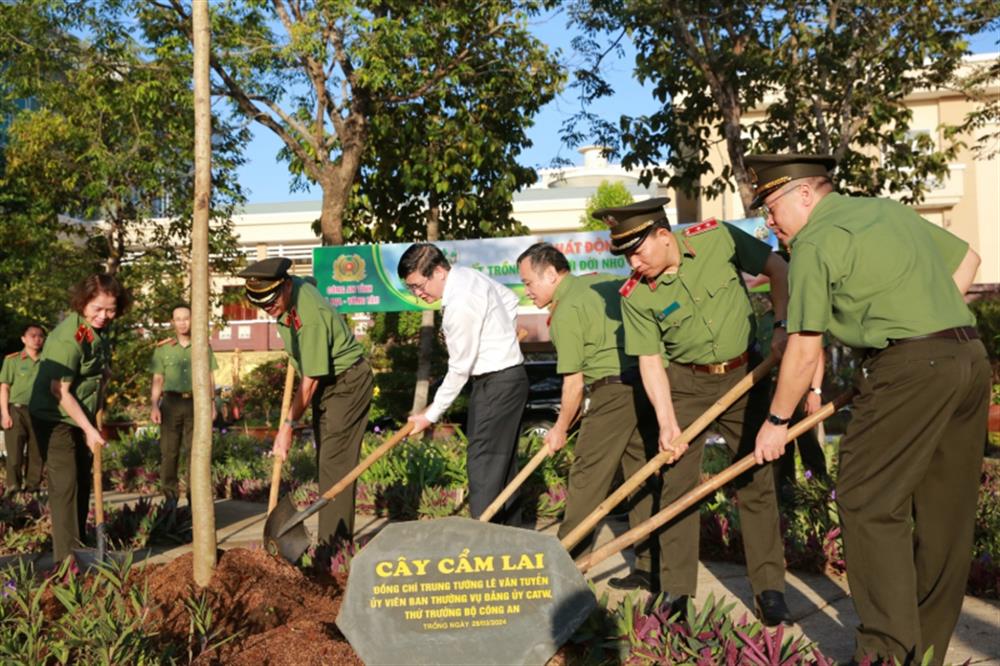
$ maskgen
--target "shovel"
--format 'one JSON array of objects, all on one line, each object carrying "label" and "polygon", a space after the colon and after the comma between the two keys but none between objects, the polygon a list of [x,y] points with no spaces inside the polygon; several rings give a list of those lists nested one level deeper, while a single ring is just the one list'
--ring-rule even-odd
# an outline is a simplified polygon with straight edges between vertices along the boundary
[{"label": "shovel", "polygon": [[[361,474],[407,436],[413,428],[413,422],[407,424],[381,445],[327,491],[315,502],[305,509],[296,513],[290,494],[283,497],[265,524],[265,541],[268,545],[268,549],[278,553],[291,562],[295,562],[304,553],[311,543],[311,537],[303,522],[324,507],[339,494],[350,487]],[[286,514],[285,519],[279,520],[279,514]]]},{"label": "shovel", "polygon": [[[756,465],[755,456],[751,453],[690,491],[649,519],[578,560],[577,566],[581,573],[585,573],[600,562],[641,540],[685,511],[703,498],[752,468]],[[788,430],[786,442],[791,443],[803,433],[829,417],[850,402],[853,395],[853,390],[849,390],[825,405],[819,410],[800,421]]]},{"label": "shovel", "polygon": [[[273,533],[276,527],[282,523],[295,512],[295,507],[290,498],[281,505],[281,513],[277,512],[283,459],[274,455],[273,460],[268,505],[268,517],[264,527],[264,545],[271,554],[278,554],[278,544],[268,536]],[[290,410],[294,384],[295,371],[290,359],[286,359],[287,366],[282,401],[280,423],[284,423],[288,416]]]},{"label": "shovel", "polygon": [[[106,561],[107,553],[107,539],[103,502],[102,473],[102,452],[103,446],[99,445],[95,449],[93,456],[93,479],[95,503],[96,543],[96,560],[100,565]],[[96,414],[96,424],[99,431],[103,427],[103,409]]]},{"label": "shovel", "polygon": [[[575,528],[560,541],[569,550],[575,546],[596,527],[599,522],[616,506],[633,492],[648,478],[658,471],[673,454],[670,450],[659,453],[648,461],[641,469],[610,495]],[[671,444],[690,443],[710,424],[762,378],[768,375],[777,362],[777,357],[770,355],[721,397],[707,410],[685,429]]]}]

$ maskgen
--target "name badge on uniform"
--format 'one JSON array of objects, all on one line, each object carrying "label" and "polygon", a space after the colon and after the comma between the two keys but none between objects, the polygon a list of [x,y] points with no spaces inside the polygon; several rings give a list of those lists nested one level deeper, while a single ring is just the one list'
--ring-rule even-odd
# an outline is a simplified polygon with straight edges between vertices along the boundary
[{"label": "name badge on uniform", "polygon": [[666,318],[680,307],[680,304],[676,301],[675,301],[669,305],[660,312],[657,316],[658,321],[662,321],[666,319]]}]

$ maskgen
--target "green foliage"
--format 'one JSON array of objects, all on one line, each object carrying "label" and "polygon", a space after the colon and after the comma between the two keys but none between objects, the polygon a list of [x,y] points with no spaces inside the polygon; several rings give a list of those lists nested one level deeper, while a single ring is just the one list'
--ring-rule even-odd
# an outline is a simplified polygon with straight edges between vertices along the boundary
[{"label": "green foliage", "polygon": [[987,350],[993,369],[993,383],[1000,383],[1000,298],[981,298],[970,303],[969,306],[975,316],[980,337]]},{"label": "green foliage", "polygon": [[[664,4],[639,0],[576,0],[570,10],[575,23],[586,32],[574,44],[588,56],[588,63],[575,77],[585,109],[564,123],[564,139],[574,145],[592,141],[621,150],[623,166],[642,168],[645,183],[657,178],[690,194],[716,197],[735,186],[746,207],[753,195],[742,157],[749,152],[831,153],[839,164],[835,178],[840,189],[872,195],[899,193],[905,202],[920,202],[934,178],[942,178],[961,145],[948,139],[948,128],[926,128],[933,132],[943,130],[940,145],[927,135],[912,133],[912,114],[903,101],[913,91],[947,85],[967,47],[962,35],[976,33],[999,13],[996,3],[983,0],[949,0],[915,8],[909,1],[784,4],[758,0],[737,5],[673,0]],[[661,108],[643,117],[624,115],[614,121],[597,117],[586,104],[615,92],[601,74],[601,60],[627,36],[635,46],[634,76],[650,84]],[[710,158],[721,140],[726,161],[720,172],[713,172]],[[747,111],[766,107],[763,120],[747,120]]]},{"label": "green foliage", "polygon": [[[157,644],[157,632],[152,628],[146,590],[137,583],[133,574],[131,555],[119,564],[112,561],[97,566],[95,574],[87,575],[76,574],[68,561],[51,577],[38,580],[31,565],[22,563],[15,569],[8,569],[1,573],[4,593],[0,601],[0,659],[6,663],[46,664],[52,663],[111,664],[148,664],[171,663],[177,656],[172,649]],[[58,607],[47,612],[43,601],[50,591]]]},{"label": "green foliage", "polygon": [[[513,159],[527,142],[523,130],[540,104],[552,97],[561,79],[558,66],[528,30],[527,21],[543,7],[539,0],[458,0],[447,3],[388,2],[375,5],[353,2],[303,2],[287,13],[271,3],[234,2],[213,6],[213,71],[216,83],[240,114],[272,131],[284,144],[281,155],[300,184],[317,183],[325,195],[319,224],[324,244],[341,244],[348,237],[359,241],[366,232],[356,222],[375,218],[378,238],[414,237],[427,204],[420,197],[438,197],[444,226],[492,231],[494,221],[504,225],[504,196],[526,181],[531,171],[517,166]],[[167,48],[187,49],[188,8],[184,2],[130,4],[150,40]]]},{"label": "green foliage", "polygon": [[243,423],[250,425],[264,424],[268,426],[277,425],[280,415],[288,359],[284,357],[261,364],[252,369],[233,392],[233,401],[240,406]]},{"label": "green foliage", "polygon": [[631,204],[634,200],[631,193],[623,183],[619,182],[610,183],[603,180],[598,186],[594,194],[587,200],[585,212],[580,219],[580,224],[583,229],[592,231],[607,229],[607,224],[592,217],[593,212],[604,208],[621,206]]},{"label": "green foliage", "polygon": [[[169,318],[169,307],[185,293],[183,266],[188,262],[193,198],[193,126],[190,52],[155,50],[138,41],[134,27],[116,21],[110,3],[55,3],[44,0],[20,0],[0,4],[0,110],[12,112],[4,143],[0,192],[0,279],[6,286],[0,305],[5,320],[17,325],[35,318],[52,327],[66,310],[66,289],[86,274],[101,270],[117,274],[136,296],[134,312],[120,318],[112,330],[116,375],[108,391],[127,407],[149,391],[144,354],[133,354],[141,345],[140,328]],[[234,176],[248,132],[217,116],[214,121],[212,222],[209,241],[213,270],[231,273],[238,257],[229,217],[243,197]],[[17,344],[12,331],[4,327],[0,341],[6,350]]]},{"label": "green foliage", "polygon": [[820,666],[833,665],[815,646],[801,637],[785,637],[783,626],[772,630],[744,616],[734,622],[731,614],[735,605],[709,595],[698,611],[690,599],[684,620],[670,613],[670,606],[659,599],[647,610],[635,594],[629,594],[612,610],[608,609],[607,594],[601,598],[595,611],[570,639],[570,643],[587,650],[583,663],[619,663],[631,666],[644,666],[648,664],[718,664],[728,666],[747,664],[816,664]]},{"label": "green foliage", "polygon": [[[419,333],[421,326],[421,312],[400,312],[396,313],[376,313],[373,325],[367,337],[362,340],[369,361],[375,373],[375,389],[369,418],[374,424],[389,421],[401,422],[409,414],[412,406],[414,382],[419,361]],[[447,369],[447,353],[439,335],[434,335],[431,354],[431,377],[443,377]],[[465,399],[461,395],[451,409],[458,410],[464,406]],[[441,325],[436,317],[435,328]]]}]

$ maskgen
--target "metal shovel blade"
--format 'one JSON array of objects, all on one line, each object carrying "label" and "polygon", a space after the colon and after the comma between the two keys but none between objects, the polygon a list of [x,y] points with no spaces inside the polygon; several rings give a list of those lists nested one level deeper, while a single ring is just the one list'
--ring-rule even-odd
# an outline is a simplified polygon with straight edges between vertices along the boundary
[{"label": "metal shovel blade", "polygon": [[98,562],[103,563],[106,561],[107,555],[107,544],[106,527],[105,523],[101,523],[96,526],[96,553]]},{"label": "metal shovel blade", "polygon": [[297,509],[290,495],[285,495],[277,504],[265,522],[263,540],[265,549],[273,555],[279,555],[292,563],[296,562],[308,548],[311,542],[311,536],[303,523],[298,523],[294,528],[282,533],[281,529],[286,522],[295,515]]}]

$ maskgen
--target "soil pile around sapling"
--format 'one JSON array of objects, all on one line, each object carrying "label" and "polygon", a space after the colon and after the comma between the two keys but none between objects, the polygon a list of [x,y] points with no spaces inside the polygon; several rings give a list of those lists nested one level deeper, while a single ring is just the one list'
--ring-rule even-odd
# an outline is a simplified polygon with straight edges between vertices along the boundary
[{"label": "soil pile around sapling", "polygon": [[[229,642],[203,653],[195,660],[196,664],[296,665],[327,664],[363,664],[335,625],[347,578],[313,581],[296,568],[262,550],[234,549],[220,553],[217,566],[211,582],[204,590],[204,598],[212,612],[212,631],[217,633],[212,642],[216,643],[236,633],[237,637]],[[145,576],[153,622],[166,644],[187,646],[190,634],[191,616],[184,600],[200,597],[193,584],[192,555],[187,554],[168,564],[150,569]]]}]

